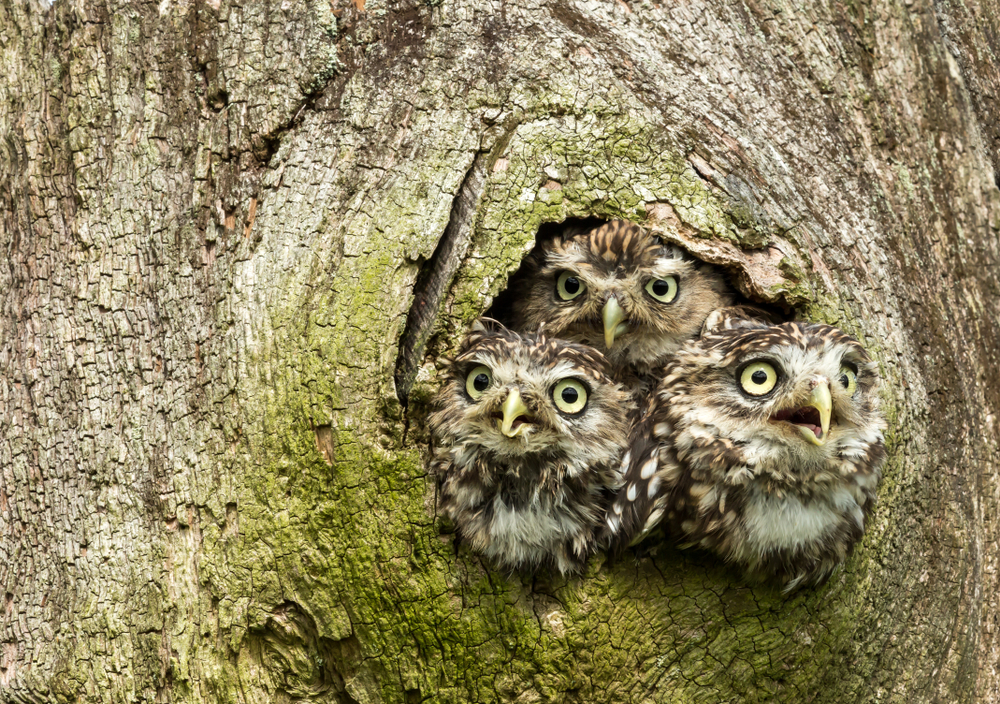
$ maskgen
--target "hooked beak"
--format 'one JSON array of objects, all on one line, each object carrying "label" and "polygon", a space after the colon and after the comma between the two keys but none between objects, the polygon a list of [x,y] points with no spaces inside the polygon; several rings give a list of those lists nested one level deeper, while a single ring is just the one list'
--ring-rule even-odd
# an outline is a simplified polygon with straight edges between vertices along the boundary
[{"label": "hooked beak", "polygon": [[628,330],[627,325],[621,323],[625,318],[624,312],[621,308],[615,296],[611,296],[604,305],[602,312],[602,316],[604,327],[604,334],[606,345],[609,349],[612,347],[616,336],[619,336]]},{"label": "hooked beak", "polygon": [[790,409],[780,412],[772,418],[777,421],[785,421],[791,423],[807,441],[817,446],[823,446],[828,440],[832,409],[832,397],[827,379],[817,380],[807,405],[797,409]]},{"label": "hooked beak", "polygon": [[818,446],[822,446],[828,438],[832,408],[832,399],[828,381],[823,381],[813,389],[808,406],[814,408],[819,412],[820,420],[819,435],[811,428],[800,425],[796,426],[807,440]]},{"label": "hooked beak", "polygon": [[517,436],[524,430],[528,423],[523,421],[514,427],[514,423],[517,419],[528,415],[528,408],[524,405],[519,392],[516,388],[510,391],[502,407],[503,417],[501,423],[501,432],[508,437],[512,438]]},{"label": "hooked beak", "polygon": [[817,445],[822,445],[827,441],[828,437],[832,412],[832,399],[828,381],[823,381],[814,388],[810,398],[810,405],[818,410],[820,414],[821,426],[820,424],[821,433],[818,437],[813,431],[803,432],[810,441]]}]

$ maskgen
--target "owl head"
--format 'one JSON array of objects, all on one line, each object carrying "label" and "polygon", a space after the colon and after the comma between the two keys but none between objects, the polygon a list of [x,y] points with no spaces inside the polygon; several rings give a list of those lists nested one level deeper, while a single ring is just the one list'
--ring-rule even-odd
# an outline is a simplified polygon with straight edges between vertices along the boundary
[{"label": "owl head", "polygon": [[579,467],[616,461],[626,440],[628,429],[626,416],[632,405],[627,391],[613,380],[607,360],[595,349],[538,334],[520,335],[492,322],[476,322],[449,368],[438,398],[438,409],[429,419],[439,440],[477,452],[484,450],[501,460],[533,455],[570,457]]},{"label": "owl head", "polygon": [[[690,403],[691,425],[713,426],[717,434],[744,448],[744,455],[757,472],[785,482],[798,483],[828,471],[839,462],[868,461],[871,448],[881,447],[884,424],[879,409],[877,368],[858,341],[830,325],[796,322],[773,325],[744,315],[736,309],[721,309],[708,316],[701,339],[681,351],[660,388],[673,397],[671,374],[687,377],[682,392],[691,398],[670,400]],[[691,447],[677,447],[678,456],[697,451],[692,434],[685,434]]]},{"label": "owl head", "polygon": [[690,257],[677,247],[668,245],[638,226],[625,221],[612,221],[598,227],[567,233],[539,243],[526,261],[513,304],[519,327],[532,330],[544,323],[549,333],[591,346],[601,351],[617,367],[628,364],[644,372],[674,352],[685,340],[695,336],[712,310],[729,304],[731,296],[721,274],[710,266]]}]

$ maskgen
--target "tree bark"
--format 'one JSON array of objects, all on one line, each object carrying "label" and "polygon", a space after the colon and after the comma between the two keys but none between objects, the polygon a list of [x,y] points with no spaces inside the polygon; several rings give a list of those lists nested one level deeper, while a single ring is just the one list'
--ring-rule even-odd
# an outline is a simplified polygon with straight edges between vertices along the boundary
[{"label": "tree bark", "polygon": [[[0,700],[16,702],[932,702],[998,702],[1000,315],[1000,108],[1000,12],[996,3],[950,0],[787,3],[782,0],[707,0],[658,4],[633,0],[315,0],[278,3],[0,0],[0,655]],[[598,556],[581,578],[499,573],[454,543],[435,513],[425,417],[442,363],[473,319],[488,309],[544,224],[585,216],[636,220],[727,269],[745,295],[845,329],[862,340],[884,373],[889,456],[873,522],[852,558],[826,586],[789,595],[752,586],[706,555],[654,545],[612,565]]]}]

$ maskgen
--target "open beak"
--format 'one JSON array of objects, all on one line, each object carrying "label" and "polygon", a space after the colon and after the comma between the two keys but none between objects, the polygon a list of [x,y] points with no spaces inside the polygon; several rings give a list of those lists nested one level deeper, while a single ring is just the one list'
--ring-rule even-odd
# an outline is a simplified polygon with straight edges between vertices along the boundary
[{"label": "open beak", "polygon": [[817,446],[823,446],[828,439],[832,409],[832,399],[828,381],[824,380],[815,386],[810,397],[808,404],[798,409],[790,409],[779,413],[772,419],[791,423],[807,441]]},{"label": "open beak", "polygon": [[502,409],[503,415],[501,423],[501,432],[508,437],[512,438],[518,436],[526,427],[528,423],[524,421],[519,422],[515,427],[515,421],[521,418],[529,415],[528,408],[524,405],[519,392],[516,388],[510,391],[503,405]]},{"label": "open beak", "polygon": [[808,406],[816,409],[819,413],[820,423],[818,435],[813,428],[801,425],[797,426],[804,437],[817,446],[823,445],[828,439],[832,409],[832,399],[828,381],[823,381],[813,389]]},{"label": "open beak", "polygon": [[611,296],[604,305],[602,312],[602,316],[604,327],[604,334],[606,345],[609,349],[613,346],[615,338],[628,330],[627,326],[621,322],[626,318],[624,312],[621,308],[615,296]]}]

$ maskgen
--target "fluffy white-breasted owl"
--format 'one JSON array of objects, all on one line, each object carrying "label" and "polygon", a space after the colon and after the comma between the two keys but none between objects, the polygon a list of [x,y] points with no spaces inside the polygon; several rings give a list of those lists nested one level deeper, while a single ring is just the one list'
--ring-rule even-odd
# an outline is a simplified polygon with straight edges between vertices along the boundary
[{"label": "fluffy white-breasted owl", "polygon": [[533,331],[544,322],[548,334],[592,346],[603,353],[618,373],[624,370],[646,375],[673,354],[684,341],[697,335],[710,312],[731,303],[731,294],[719,270],[693,258],[635,224],[618,220],[590,229],[568,231],[561,236],[539,242],[526,260],[513,286],[514,328]]},{"label": "fluffy white-breasted owl", "polygon": [[672,537],[684,546],[701,546],[742,567],[749,578],[779,581],[787,590],[825,580],[861,538],[874,501],[884,455],[883,434],[885,424],[879,410],[877,369],[860,344],[841,330],[827,325],[796,322],[773,325],[745,317],[738,309],[723,309],[710,315],[703,336],[688,343],[663,369],[663,378],[648,401],[631,439],[625,481],[606,520],[611,541],[619,549],[642,538],[663,518]]},{"label": "fluffy white-breasted owl", "polygon": [[565,574],[581,567],[595,546],[595,538],[620,480],[621,460],[629,429],[626,418],[632,405],[628,392],[612,379],[609,364],[595,349],[538,334],[521,336],[498,325],[476,324],[448,369],[430,421],[436,448],[433,467],[442,478],[442,510],[454,522],[461,539],[502,567],[552,565]]}]

